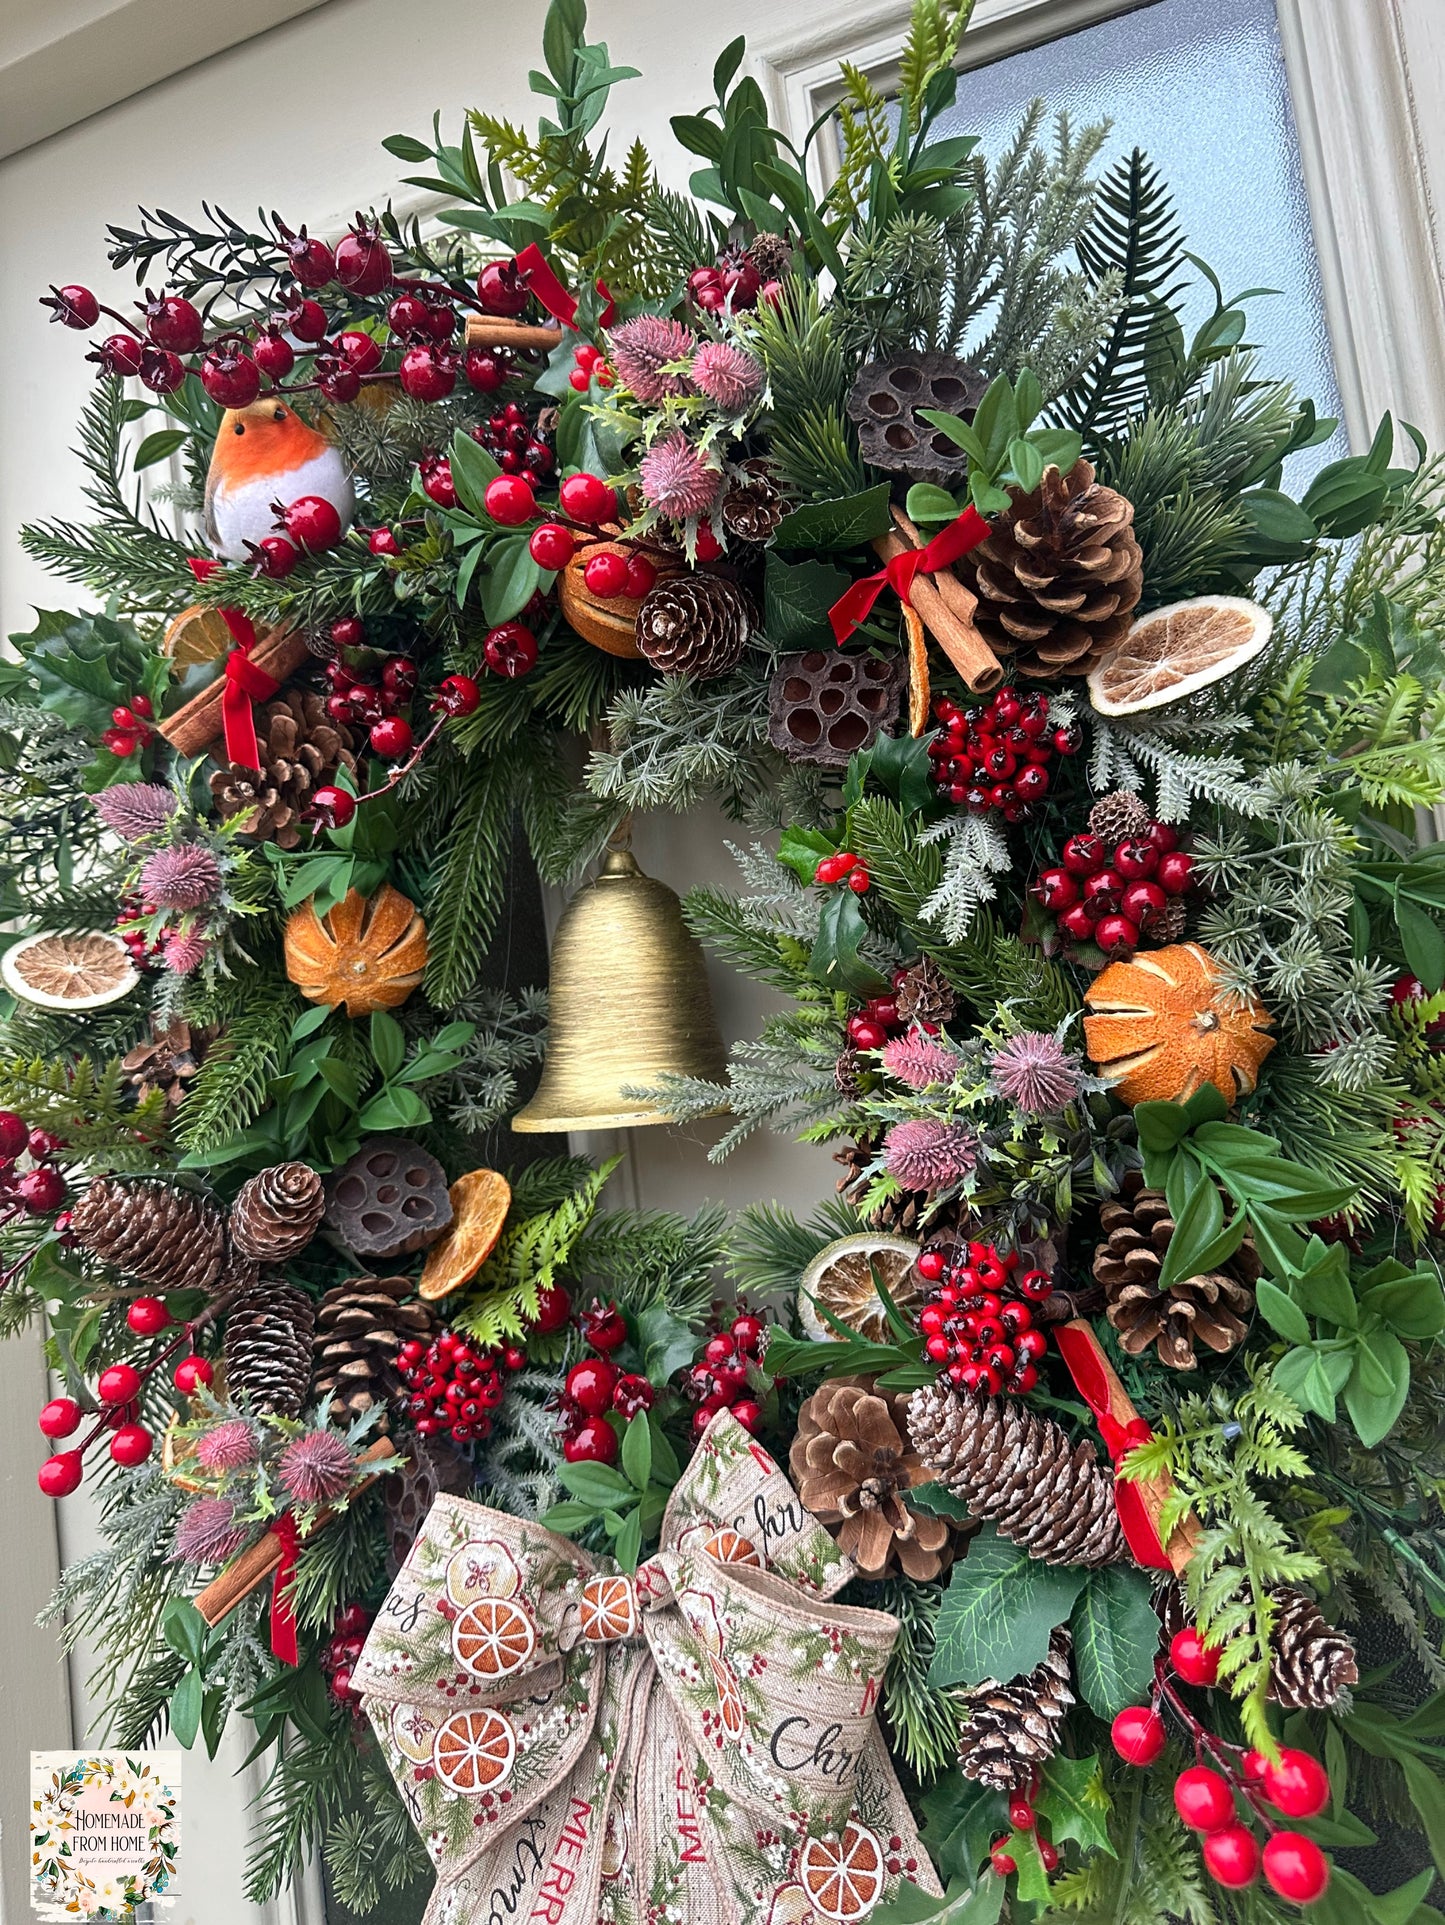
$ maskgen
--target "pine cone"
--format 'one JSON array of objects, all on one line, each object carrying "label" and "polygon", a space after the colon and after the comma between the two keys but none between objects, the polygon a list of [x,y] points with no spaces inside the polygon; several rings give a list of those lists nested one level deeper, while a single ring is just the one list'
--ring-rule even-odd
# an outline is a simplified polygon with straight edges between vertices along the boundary
[{"label": "pine cone", "polygon": [[1098,1464],[1094,1447],[1088,1440],[1074,1446],[1060,1426],[1015,1399],[959,1398],[934,1386],[915,1391],[908,1404],[910,1440],[926,1464],[937,1470],[940,1484],[964,1499],[973,1518],[996,1523],[999,1533],[1045,1563],[1096,1567],[1125,1560],[1129,1555],[1115,1508],[1112,1474]]},{"label": "pine cone", "polygon": [[879,1578],[899,1568],[913,1581],[926,1581],[939,1575],[951,1532],[943,1518],[910,1510],[905,1499],[912,1488],[932,1480],[917,1454],[909,1448],[903,1409],[866,1378],[837,1378],[824,1383],[801,1407],[789,1462],[802,1505],[821,1521],[865,1577]]},{"label": "pine cone", "polygon": [[766,543],[774,533],[788,511],[788,505],[769,463],[760,459],[750,459],[742,465],[746,479],[735,482],[724,495],[720,511],[724,529],[741,540],[756,544]]},{"label": "pine cone", "polygon": [[1071,1637],[1065,1626],[1052,1631],[1048,1654],[1034,1670],[1005,1683],[989,1679],[961,1695],[969,1710],[959,1736],[959,1764],[964,1776],[1007,1794],[1026,1789],[1036,1772],[1054,1756],[1068,1707],[1076,1701],[1071,1688]]},{"label": "pine cone", "polygon": [[310,1297],[277,1277],[263,1276],[252,1286],[241,1291],[233,1301],[226,1321],[224,1344],[228,1396],[246,1401],[253,1410],[293,1418],[301,1413],[310,1386],[315,1305]]},{"label": "pine cone", "polygon": [[293,848],[300,840],[300,821],[316,789],[330,781],[341,766],[354,773],[353,740],[348,730],[328,717],[323,698],[313,690],[292,689],[257,711],[256,724],[260,771],[235,762],[211,775],[211,793],[222,819],[245,815],[244,833],[257,839],[275,841],[281,848]]},{"label": "pine cone", "polygon": [[724,676],[738,665],[753,622],[753,608],[742,588],[724,578],[697,573],[662,578],[644,599],[637,613],[636,636],[641,654],[663,675],[687,675],[699,680]]},{"label": "pine cone", "polygon": [[1268,1696],[1287,1710],[1327,1709],[1337,1704],[1350,1687],[1358,1683],[1359,1672],[1355,1646],[1349,1637],[1326,1621],[1313,1599],[1291,1587],[1278,1587],[1271,1593],[1279,1609],[1271,1642],[1271,1677]]},{"label": "pine cone", "polygon": [[168,1110],[177,1107],[184,1099],[191,1081],[200,1069],[206,1049],[217,1032],[207,1028],[194,1028],[183,1019],[175,1019],[165,1030],[153,1031],[150,1041],[139,1044],[126,1053],[121,1064],[127,1085],[141,1098],[154,1091],[162,1093]]},{"label": "pine cone", "polygon": [[[926,1233],[931,1237],[956,1226],[960,1218],[961,1203],[958,1198],[931,1209],[929,1192],[905,1190],[895,1193],[862,1218],[866,1228],[890,1235],[917,1237]],[[866,1137],[833,1153],[833,1160],[844,1166],[844,1172],[835,1185],[837,1193],[855,1206],[870,1182],[867,1172],[877,1156],[876,1144]],[[835,1066],[835,1083],[840,1075]]]},{"label": "pine cone", "polygon": [[1014,671],[1031,677],[1084,676],[1127,631],[1142,590],[1142,552],[1133,532],[1133,506],[1124,496],[1095,482],[1093,467],[1082,458],[1066,477],[1049,466],[1038,489],[1026,495],[1014,489],[1010,509],[993,520],[989,537],[955,564],[957,574],[979,597],[975,624],[997,654],[1014,656]]},{"label": "pine cone", "polygon": [[410,1437],[405,1444],[406,1462],[403,1468],[385,1478],[383,1486],[388,1540],[388,1577],[394,1577],[404,1563],[438,1495],[444,1492],[464,1496],[470,1492],[474,1482],[471,1461],[456,1448],[441,1439]]},{"label": "pine cone", "polygon": [[834,1085],[839,1094],[851,1098],[857,1097],[861,1092],[860,1073],[862,1066],[860,1053],[850,1045],[844,1048],[836,1059],[834,1069]]},{"label": "pine cone", "polygon": [[1104,794],[1091,810],[1088,819],[1089,830],[1111,844],[1121,839],[1145,834],[1153,821],[1141,798],[1131,790],[1121,789]]},{"label": "pine cone", "polygon": [[900,1020],[906,1024],[929,1024],[944,1026],[953,1019],[957,1008],[957,998],[942,969],[930,957],[924,956],[909,967],[895,995]]},{"label": "pine cone", "polygon": [[1139,1170],[1126,1173],[1120,1195],[1101,1204],[1100,1222],[1105,1236],[1093,1256],[1093,1275],[1106,1291],[1107,1315],[1126,1353],[1138,1356],[1153,1342],[1161,1363],[1180,1371],[1195,1368],[1197,1342],[1220,1354],[1233,1349],[1246,1335],[1245,1319],[1255,1304],[1251,1286],[1261,1270],[1250,1236],[1221,1269],[1179,1281],[1161,1294],[1158,1279],[1175,1226],[1163,1193],[1147,1188]]},{"label": "pine cone", "polygon": [[237,1195],[230,1214],[229,1230],[232,1245],[242,1256],[261,1263],[278,1263],[301,1252],[311,1241],[326,1204],[321,1176],[301,1162],[289,1162],[269,1167],[248,1180]]},{"label": "pine cone", "polygon": [[163,1292],[186,1289],[209,1290],[220,1272],[225,1252],[223,1215],[211,1200],[153,1177],[129,1180],[98,1176],[72,1211],[71,1231],[82,1247],[101,1261]]},{"label": "pine cone", "polygon": [[794,252],[792,244],[785,236],[765,231],[756,236],[746,249],[747,257],[756,269],[763,284],[780,279],[791,270]]},{"label": "pine cone", "polygon": [[1147,931],[1150,947],[1167,947],[1185,939],[1188,922],[1187,902],[1181,897],[1175,896],[1169,898],[1164,909],[1158,913],[1148,925]]},{"label": "pine cone", "polygon": [[436,1324],[431,1308],[416,1298],[414,1280],[403,1276],[353,1278],[327,1292],[316,1306],[313,1391],[323,1421],[346,1424],[380,1404],[383,1408],[378,1433],[385,1434],[389,1427],[387,1411],[397,1409],[406,1395],[395,1363],[402,1344],[413,1337],[428,1338]]}]

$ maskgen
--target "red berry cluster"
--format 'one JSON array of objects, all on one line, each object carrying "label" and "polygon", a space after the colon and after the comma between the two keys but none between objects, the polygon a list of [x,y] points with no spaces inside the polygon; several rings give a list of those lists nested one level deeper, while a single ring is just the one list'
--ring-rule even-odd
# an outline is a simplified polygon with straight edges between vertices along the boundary
[{"label": "red berry cluster", "polygon": [[[45,1215],[60,1209],[68,1193],[65,1181],[54,1161],[67,1146],[63,1139],[48,1129],[33,1127],[14,1111],[0,1111],[0,1226],[24,1215]],[[29,1167],[22,1171],[17,1167],[22,1156],[28,1159]]]},{"label": "red berry cluster", "polygon": [[620,1451],[617,1429],[606,1419],[612,1411],[625,1423],[652,1408],[657,1393],[648,1378],[638,1373],[621,1371],[610,1358],[628,1340],[626,1321],[616,1303],[594,1299],[577,1320],[584,1340],[596,1354],[574,1364],[566,1376],[560,1408],[564,1437],[564,1455],[568,1462],[614,1463]]},{"label": "red berry cluster", "polygon": [[708,315],[742,311],[755,307],[761,296],[771,303],[782,293],[778,282],[763,283],[756,265],[740,250],[725,250],[715,265],[697,267],[688,277],[688,290],[695,305]]},{"label": "red berry cluster", "polygon": [[718,1409],[728,1408],[745,1430],[754,1435],[762,1424],[763,1411],[758,1392],[767,1386],[759,1368],[766,1328],[761,1318],[749,1312],[739,1312],[728,1328],[707,1340],[700,1357],[687,1374],[684,1386],[687,1396],[697,1404],[692,1419],[693,1435],[700,1438]]},{"label": "red berry cluster", "polygon": [[943,1367],[943,1374],[954,1389],[980,1395],[1027,1394],[1038,1382],[1038,1361],[1047,1351],[1047,1337],[1033,1325],[1033,1306],[1052,1293],[1052,1279],[1045,1269],[1028,1269],[1019,1275],[1020,1257],[1016,1251],[1001,1253],[994,1244],[971,1240],[963,1253],[936,1248],[923,1251],[916,1261],[917,1274],[934,1289],[918,1316],[926,1356]]},{"label": "red berry cluster", "polygon": [[932,713],[942,728],[929,747],[934,785],[941,796],[979,815],[998,813],[1008,824],[1028,821],[1034,805],[1048,795],[1052,784],[1051,766],[1056,758],[1076,755],[1082,743],[1081,731],[1073,724],[1052,725],[1048,697],[1002,686],[984,708],[965,712],[947,698],[938,698]]},{"label": "red berry cluster", "polygon": [[429,1344],[411,1338],[398,1352],[398,1372],[409,1393],[408,1412],[418,1436],[446,1436],[454,1443],[464,1445],[485,1438],[491,1430],[492,1414],[504,1397],[503,1368],[519,1368],[526,1361],[524,1352],[499,1353],[480,1349],[455,1331],[445,1330]]},{"label": "red berry cluster", "polygon": [[[144,1384],[169,1357],[192,1341],[195,1326],[188,1325],[142,1368],[124,1362],[111,1365],[98,1376],[90,1409],[95,1422],[76,1447],[49,1457],[39,1470],[37,1480],[42,1493],[56,1499],[72,1494],[82,1482],[84,1453],[97,1439],[109,1434],[109,1454],[115,1463],[131,1469],[147,1461],[154,1446],[153,1434],[138,1418],[138,1404]],[[64,1395],[48,1402],[37,1415],[38,1429],[52,1441],[73,1436],[88,1413],[76,1399]],[[173,1321],[162,1299],[137,1296],[128,1306],[127,1323],[138,1335],[160,1335]],[[212,1366],[203,1358],[189,1353],[173,1372],[176,1388],[187,1397],[213,1380]]]},{"label": "red berry cluster", "polygon": [[396,761],[409,753],[414,743],[413,729],[404,712],[411,705],[418,683],[417,665],[405,656],[387,655],[376,669],[364,670],[343,659],[343,653],[367,647],[365,623],[357,616],[345,616],[331,623],[328,640],[339,653],[326,667],[325,674],[330,691],[325,704],[330,717],[341,724],[367,727],[372,751]]},{"label": "red berry cluster", "polygon": [[842,850],[830,856],[822,858],[815,869],[814,882],[820,886],[829,887],[844,881],[854,893],[865,894],[871,885],[871,880],[866,866],[856,854],[850,851]]},{"label": "red berry cluster", "polygon": [[114,932],[126,948],[133,966],[138,970],[156,970],[162,967],[163,949],[161,940],[149,941],[142,925],[155,912],[155,906],[145,903],[139,894],[131,893],[120,896]]},{"label": "red berry cluster", "polygon": [[1132,955],[1174,898],[1182,897],[1192,887],[1193,858],[1178,848],[1178,835],[1172,827],[1153,820],[1145,833],[1119,838],[1111,848],[1104,838],[1088,830],[1070,837],[1063,846],[1060,865],[1043,870],[1030,891],[1043,908],[1055,917],[1059,931],[1075,942],[1093,941],[1109,956]]},{"label": "red berry cluster", "polygon": [[[850,1044],[858,1050],[879,1050],[891,1036],[900,1034],[908,1027],[899,1012],[896,996],[909,972],[901,968],[893,973],[891,993],[867,999],[861,1010],[848,1019],[847,1033]],[[936,1026],[924,1024],[924,1028],[931,1033],[936,1033]]]},{"label": "red berry cluster", "polygon": [[361,1655],[373,1614],[357,1601],[343,1607],[334,1621],[331,1634],[319,1653],[319,1661],[327,1682],[328,1691],[334,1702],[354,1711],[361,1709],[361,1695],[352,1684],[353,1670]]},{"label": "red berry cluster", "polygon": [[[1045,1871],[1051,1874],[1059,1864],[1059,1852],[1052,1842],[1037,1834],[1038,1814],[1035,1803],[1040,1793],[1036,1777],[1024,1791],[1015,1792],[1009,1801],[1008,1816],[1014,1834],[1035,1831],[1037,1848]],[[996,1876],[1006,1877],[1018,1870],[1016,1861],[1007,1848],[1011,1835],[1005,1834],[994,1840],[990,1848],[990,1865]]]},{"label": "red berry cluster", "polygon": [[613,372],[607,365],[600,350],[591,344],[583,342],[574,349],[574,367],[569,376],[569,385],[578,392],[588,392],[594,375],[600,387],[612,387],[614,380]]},{"label": "red berry cluster", "polygon": [[129,758],[150,741],[154,732],[150,725],[155,717],[151,700],[142,693],[131,695],[127,704],[112,709],[111,726],[102,732],[101,741],[110,752],[120,758]]},{"label": "red berry cluster", "polygon": [[[1112,1740],[1126,1764],[1150,1767],[1162,1754],[1167,1737],[1160,1702],[1174,1713],[1193,1742],[1196,1763],[1179,1774],[1172,1792],[1181,1822],[1201,1835],[1201,1856],[1212,1878],[1229,1890],[1251,1886],[1262,1870],[1267,1885],[1289,1902],[1306,1906],[1322,1897],[1330,1881],[1330,1864],[1317,1844],[1302,1833],[1277,1827],[1275,1813],[1294,1820],[1317,1817],[1330,1802],[1330,1783],[1324,1768],[1309,1753],[1282,1746],[1275,1759],[1227,1742],[1207,1730],[1187,1705],[1174,1680],[1204,1689],[1216,1684],[1219,1652],[1204,1644],[1192,1625],[1173,1634],[1168,1657],[1156,1660],[1155,1703],[1126,1708],[1113,1721]],[[1252,1825],[1258,1823],[1267,1835],[1262,1851]]]},{"label": "red berry cluster", "polygon": [[640,600],[649,593],[657,578],[656,566],[643,554],[635,550],[625,555],[613,549],[602,549],[589,558],[583,567],[583,579],[588,590],[602,600],[624,597]]},{"label": "red berry cluster", "polygon": [[540,479],[550,476],[555,466],[555,450],[552,433],[530,419],[522,405],[514,399],[469,430],[472,438],[493,455],[505,475],[516,477],[527,475]]}]

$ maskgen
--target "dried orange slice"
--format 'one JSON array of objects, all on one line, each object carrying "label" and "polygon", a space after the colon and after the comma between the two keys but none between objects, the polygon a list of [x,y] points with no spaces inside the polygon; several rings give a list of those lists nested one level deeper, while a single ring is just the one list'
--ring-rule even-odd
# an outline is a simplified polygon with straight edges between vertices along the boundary
[{"label": "dried orange slice", "polygon": [[391,1729],[393,1740],[404,1755],[416,1763],[425,1764],[431,1761],[438,1721],[419,1705],[405,1702],[398,1702],[392,1706]]},{"label": "dried orange slice", "polygon": [[1087,678],[1091,701],[1099,714],[1121,716],[1163,707],[1219,680],[1257,656],[1268,642],[1273,626],[1269,612],[1248,599],[1226,596],[1204,596],[1168,605],[1138,619],[1116,645],[1109,649]]},{"label": "dried orange slice", "polygon": [[506,1546],[499,1540],[481,1540],[467,1543],[449,1557],[446,1574],[446,1589],[449,1599],[458,1606],[467,1606],[485,1597],[506,1598],[514,1596],[520,1588],[521,1576],[519,1566]]},{"label": "dried orange slice", "polygon": [[437,1729],[430,1760],[443,1786],[462,1795],[475,1795],[503,1781],[512,1771],[516,1752],[515,1732],[509,1720],[497,1711],[489,1709],[455,1713]]},{"label": "dried orange slice", "polygon": [[581,1592],[581,1632],[585,1640],[595,1643],[614,1642],[634,1636],[638,1627],[638,1609],[635,1589],[630,1579],[623,1575],[603,1575],[588,1580]]},{"label": "dried orange slice", "polygon": [[719,1714],[724,1730],[733,1738],[741,1737],[746,1727],[746,1714],[740,1690],[735,1675],[723,1661],[709,1652],[707,1657],[719,1703]]},{"label": "dried orange slice", "polygon": [[803,1272],[798,1295],[798,1317],[808,1336],[816,1341],[839,1341],[839,1334],[818,1311],[819,1303],[848,1328],[871,1342],[891,1340],[884,1307],[876,1287],[874,1272],[901,1309],[919,1300],[922,1288],[913,1266],[921,1247],[909,1239],[862,1232],[839,1239],[822,1249]]},{"label": "dried orange slice", "polygon": [[470,1281],[496,1246],[511,1206],[512,1190],[506,1178],[497,1171],[483,1168],[465,1174],[449,1187],[452,1224],[427,1253],[419,1285],[419,1296],[430,1301],[441,1299]]},{"label": "dried orange slice", "polygon": [[13,943],[0,958],[0,980],[17,999],[37,1007],[61,1011],[78,1011],[103,1007],[124,998],[140,980],[122,941],[106,931],[64,933],[42,932]]},{"label": "dried orange slice", "polygon": [[181,669],[219,660],[234,646],[234,639],[219,609],[196,604],[185,608],[169,625],[162,640],[161,651]]},{"label": "dried orange slice", "polygon": [[528,1612],[518,1603],[506,1598],[484,1598],[466,1607],[452,1624],[452,1648],[460,1664],[473,1676],[485,1680],[501,1679],[522,1668],[532,1656],[537,1642],[535,1626]]},{"label": "dried orange slice", "polygon": [[762,1562],[756,1549],[752,1542],[730,1527],[723,1527],[711,1534],[703,1544],[703,1551],[720,1563],[731,1563],[759,1568]]},{"label": "dried orange slice", "polygon": [[885,1888],[884,1854],[879,1840],[869,1829],[850,1819],[841,1838],[813,1838],[803,1847],[798,1875],[815,1911],[827,1920],[852,1921],[866,1917],[877,1904]]}]

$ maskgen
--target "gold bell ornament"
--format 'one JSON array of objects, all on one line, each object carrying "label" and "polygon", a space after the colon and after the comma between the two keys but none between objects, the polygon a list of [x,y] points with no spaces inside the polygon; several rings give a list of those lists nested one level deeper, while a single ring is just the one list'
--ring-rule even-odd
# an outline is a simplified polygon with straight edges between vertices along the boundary
[{"label": "gold bell ornament", "polygon": [[596,878],[578,890],[559,921],[551,949],[548,1040],[542,1078],[530,1102],[511,1119],[518,1132],[594,1130],[666,1123],[672,1119],[654,1105],[624,1095],[625,1088],[654,1087],[665,1074],[720,1082],[725,1074],[725,1051],[711,1007],[701,947],[685,926],[679,896],[663,883],[644,874],[628,847],[610,846]]}]

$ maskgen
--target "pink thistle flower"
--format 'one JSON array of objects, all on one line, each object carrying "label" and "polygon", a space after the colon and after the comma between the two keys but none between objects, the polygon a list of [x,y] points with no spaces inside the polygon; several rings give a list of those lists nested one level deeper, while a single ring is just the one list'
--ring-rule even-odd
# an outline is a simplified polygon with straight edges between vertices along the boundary
[{"label": "pink thistle flower", "polygon": [[671,397],[681,397],[689,392],[688,380],[680,374],[661,372],[666,365],[684,359],[694,348],[695,336],[683,324],[664,316],[642,315],[609,332],[608,341],[611,362],[621,382],[644,404],[652,405]]},{"label": "pink thistle flower", "polygon": [[1065,1051],[1056,1038],[1047,1032],[1025,1032],[1008,1039],[992,1057],[990,1066],[996,1090],[1026,1114],[1041,1114],[1058,1111],[1079,1094],[1083,1082],[1078,1058]]},{"label": "pink thistle flower", "polygon": [[353,1481],[354,1459],[344,1440],[334,1433],[319,1430],[307,1432],[293,1439],[283,1450],[277,1466],[278,1480],[292,1500],[299,1504],[328,1502],[345,1494]]},{"label": "pink thistle flower", "polygon": [[194,932],[183,934],[173,931],[163,935],[163,965],[170,973],[181,976],[189,975],[199,967],[209,950],[210,945],[205,938]]},{"label": "pink thistle flower", "polygon": [[108,828],[129,843],[166,829],[179,806],[175,794],[164,785],[148,783],[117,783],[91,798],[98,813]]},{"label": "pink thistle flower", "polygon": [[197,908],[215,899],[220,892],[222,880],[218,862],[212,851],[199,843],[183,843],[173,847],[159,850],[147,859],[141,870],[140,887],[143,897],[161,907],[185,910]]},{"label": "pink thistle flower", "polygon": [[234,1556],[249,1540],[250,1532],[238,1523],[234,1506],[223,1498],[201,1497],[194,1500],[181,1515],[176,1528],[174,1557],[178,1561],[202,1565],[220,1564]]},{"label": "pink thistle flower", "polygon": [[974,1130],[960,1123],[926,1119],[899,1123],[889,1130],[884,1143],[886,1169],[908,1190],[932,1191],[946,1188],[964,1179],[977,1165],[979,1142]]},{"label": "pink thistle flower", "polygon": [[692,445],[683,431],[678,430],[654,445],[641,461],[640,476],[643,494],[650,505],[660,513],[678,522],[706,514],[717,500],[721,479],[719,471],[710,465]]},{"label": "pink thistle flower", "polygon": [[204,1433],[197,1441],[193,1459],[200,1468],[213,1475],[250,1467],[258,1461],[259,1447],[251,1426],[242,1417],[223,1421]]},{"label": "pink thistle flower", "polygon": [[740,414],[762,394],[764,383],[764,369],[754,357],[731,343],[709,341],[698,348],[691,365],[691,378],[697,389],[727,414]]},{"label": "pink thistle flower", "polygon": [[960,1058],[936,1042],[924,1030],[916,1029],[906,1036],[894,1038],[885,1044],[881,1054],[883,1065],[894,1076],[916,1090],[951,1083],[958,1070]]}]

